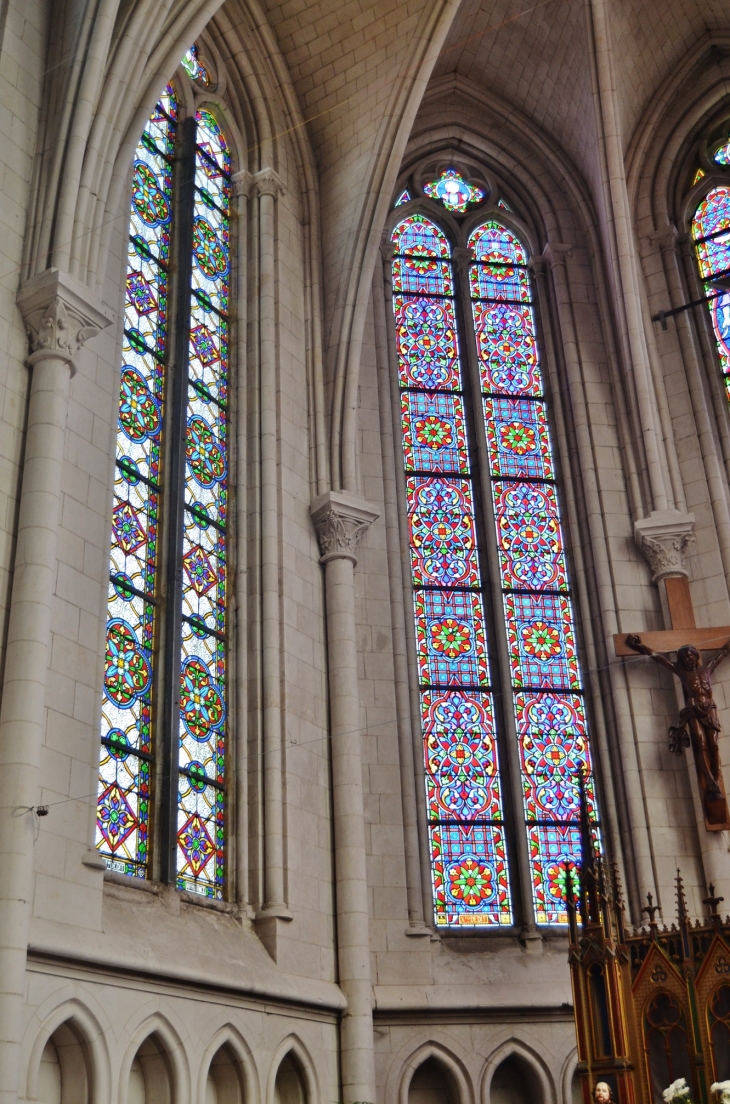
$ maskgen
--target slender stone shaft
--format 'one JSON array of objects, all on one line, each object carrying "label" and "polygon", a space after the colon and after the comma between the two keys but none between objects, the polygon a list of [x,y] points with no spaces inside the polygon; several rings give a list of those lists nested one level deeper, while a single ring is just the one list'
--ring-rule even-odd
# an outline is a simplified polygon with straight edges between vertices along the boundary
[{"label": "slender stone shaft", "polygon": [[63,456],[73,356],[80,344],[110,321],[97,309],[80,300],[75,283],[55,272],[48,272],[22,290],[19,297],[33,349],[28,361],[32,372],[4,677],[0,715],[0,1102],[15,1104],[18,1092],[18,1064],[24,1008],[26,963],[33,882],[34,807],[38,802],[38,776],[45,724],[45,698],[51,634],[51,614],[55,586],[57,538],[61,509]]},{"label": "slender stone shaft", "polygon": [[341,1067],[344,1104],[360,1101],[375,1102],[375,1084],[366,851],[356,637],[354,570],[358,539],[378,515],[353,495],[330,492],[317,499],[311,509],[319,535],[325,574],[334,831],[338,962],[339,982],[348,1003],[341,1025]]}]

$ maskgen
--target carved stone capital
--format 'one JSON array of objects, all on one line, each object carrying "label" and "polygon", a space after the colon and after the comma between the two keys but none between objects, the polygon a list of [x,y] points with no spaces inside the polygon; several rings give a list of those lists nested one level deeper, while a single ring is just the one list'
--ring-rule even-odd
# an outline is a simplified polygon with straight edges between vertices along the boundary
[{"label": "carved stone capital", "polygon": [[253,176],[253,187],[257,196],[271,196],[275,198],[286,193],[285,185],[279,175],[271,167],[265,167]]},{"label": "carved stone capital", "polygon": [[320,563],[325,563],[334,558],[348,558],[355,564],[357,560],[357,549],[360,539],[379,515],[378,511],[358,496],[344,491],[329,491],[318,497],[311,505],[310,512],[316,529],[321,551]]},{"label": "carved stone capital", "polygon": [[572,253],[573,245],[568,243],[554,242],[548,242],[541,256],[550,264],[551,269],[561,265],[565,266],[567,259]]},{"label": "carved stone capital", "polygon": [[250,198],[254,185],[254,176],[246,169],[242,169],[232,175],[231,179],[233,186],[233,193],[236,198]]},{"label": "carved stone capital", "polygon": [[695,539],[695,518],[693,514],[684,514],[674,510],[653,511],[649,516],[636,522],[634,527],[635,539],[650,566],[654,583],[667,577],[688,576],[688,571],[685,562],[685,555],[688,544]]},{"label": "carved stone capital", "polygon": [[68,274],[55,269],[49,269],[23,284],[17,294],[17,305],[23,317],[29,340],[30,352],[27,363],[32,365],[44,359],[55,358],[69,363],[72,375],[75,371],[74,358],[79,348],[111,323],[112,317],[85,285]]}]

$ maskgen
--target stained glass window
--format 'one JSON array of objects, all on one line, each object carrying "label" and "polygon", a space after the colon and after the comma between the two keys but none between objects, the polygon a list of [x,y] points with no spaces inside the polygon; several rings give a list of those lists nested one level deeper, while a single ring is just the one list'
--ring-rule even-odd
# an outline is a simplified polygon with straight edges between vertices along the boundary
[{"label": "stained glass window", "polygon": [[153,760],[152,727],[152,691],[159,565],[160,455],[164,397],[164,367],[167,349],[167,292],[171,231],[172,171],[177,108],[172,88],[167,87],[150,118],[135,154],[127,265],[122,374],[117,437],[101,744],[100,784],[96,843],[112,869],[131,876],[147,877],[149,856],[150,766]]},{"label": "stained glass window", "polygon": [[[692,232],[700,273],[704,281],[706,294],[714,294],[718,289],[709,282],[709,278],[724,274],[730,277],[730,184],[712,188],[698,206],[692,224]],[[727,394],[730,399],[730,293],[724,292],[708,303]]]},{"label": "stained glass window", "polygon": [[393,206],[399,206],[405,204],[411,200],[411,196],[407,188],[401,192],[401,193]]},{"label": "stained glass window", "polygon": [[[117,475],[114,500],[97,845],[112,869],[136,877],[150,877],[149,824],[155,774],[161,782],[154,800],[160,823],[160,876],[183,889],[214,898],[223,897],[225,874],[226,758],[226,545],[228,482],[227,420],[229,283],[230,153],[224,136],[212,112],[201,108],[193,119],[180,120],[172,88],[168,86],[146,127],[135,158],[117,446]],[[173,230],[177,239],[177,270],[181,291],[171,309],[176,327],[187,336],[168,367],[167,275]],[[163,635],[165,674],[157,679],[156,660]],[[173,171],[179,174],[176,216],[173,220]],[[174,383],[184,400],[178,403],[164,393]],[[159,585],[158,564],[167,563],[166,585]],[[183,132],[173,161],[176,127]],[[161,471],[163,430],[167,468]],[[158,547],[158,532],[164,532],[165,552]]]},{"label": "stained glass window", "polygon": [[205,67],[199,58],[197,45],[192,45],[182,60],[182,64],[191,79],[205,86],[210,85],[210,80],[209,75]]},{"label": "stained glass window", "polygon": [[463,388],[449,243],[434,223],[417,213],[401,221],[393,232],[393,302],[396,325],[416,635],[435,918],[438,926],[504,925],[512,922],[503,812],[482,583],[477,541],[471,454],[466,431]]},{"label": "stained glass window", "polygon": [[214,116],[207,109],[197,112],[197,131],[187,410],[183,553],[181,683],[180,701],[178,842],[177,881],[180,888],[220,898],[224,879],[225,812],[226,630],[227,419],[229,262],[230,157],[226,141]]},{"label": "stained glass window", "polygon": [[[483,592],[485,581],[498,585],[506,634],[513,709],[517,734],[534,911],[537,924],[567,923],[564,895],[564,864],[580,862],[578,769],[584,770],[589,801],[595,817],[595,799],[582,686],[547,411],[537,346],[527,252],[517,237],[497,220],[485,221],[468,241],[473,259],[464,288],[452,270],[450,244],[438,226],[419,212],[399,221],[391,237],[395,250],[392,273],[412,577],[436,925],[511,925],[512,917],[493,690],[497,659],[490,647]],[[480,409],[470,411],[472,393],[461,362],[455,295],[463,294],[473,322],[481,396]],[[481,419],[495,526],[478,517],[470,417]],[[487,579],[482,541],[494,540],[500,579]]]},{"label": "stained glass window", "polygon": [[706,173],[700,166],[696,171],[692,181],[692,186],[696,185],[701,179],[705,177]]},{"label": "stained glass window", "polygon": [[714,161],[718,164],[724,166],[730,165],[730,135],[727,140],[716,150],[713,156]]},{"label": "stained glass window", "polygon": [[563,886],[565,862],[580,862],[579,803],[576,774],[580,767],[586,774],[589,803],[595,809],[581,671],[579,665],[551,442],[537,344],[527,252],[518,238],[498,221],[488,220],[472,233],[468,244],[475,262],[470,267],[470,286],[498,556],[522,778],[522,786],[536,922],[543,924],[567,922]]},{"label": "stained glass window", "polygon": [[424,186],[424,193],[431,198],[440,200],[448,210],[460,213],[465,212],[470,205],[480,202],[484,197],[484,191],[467,183],[456,169],[450,168],[442,173],[440,177]]}]

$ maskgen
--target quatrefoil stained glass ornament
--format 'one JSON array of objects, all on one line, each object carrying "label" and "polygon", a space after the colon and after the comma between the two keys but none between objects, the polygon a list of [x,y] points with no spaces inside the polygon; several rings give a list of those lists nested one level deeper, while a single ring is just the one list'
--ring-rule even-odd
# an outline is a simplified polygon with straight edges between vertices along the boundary
[{"label": "quatrefoil stained glass ornament", "polygon": [[463,214],[470,205],[483,201],[485,195],[484,191],[468,183],[455,168],[449,168],[443,172],[438,179],[426,184],[424,188],[425,194],[431,198],[441,201],[448,210]]}]

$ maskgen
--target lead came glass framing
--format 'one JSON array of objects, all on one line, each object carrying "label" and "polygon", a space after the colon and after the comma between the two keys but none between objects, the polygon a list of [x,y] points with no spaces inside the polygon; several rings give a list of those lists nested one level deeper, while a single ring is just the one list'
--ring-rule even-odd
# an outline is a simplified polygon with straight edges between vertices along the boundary
[{"label": "lead came glass framing", "polygon": [[395,249],[392,271],[411,559],[435,918],[437,926],[511,925],[512,921],[505,837],[481,575],[478,557],[471,466],[466,430],[449,245],[441,230],[419,213],[401,220],[391,236]]},{"label": "lead came glass framing", "polygon": [[226,535],[228,492],[227,406],[229,280],[230,156],[226,141],[212,113],[204,109],[196,112],[197,131],[187,413],[183,553],[182,624],[177,865],[177,887],[215,898],[222,898],[225,873],[226,583]]},{"label": "lead came glass framing", "polygon": [[580,863],[579,802],[575,772],[584,770],[590,810],[595,817],[595,797],[582,688],[552,453],[537,346],[526,251],[516,236],[497,221],[486,221],[468,239],[474,262],[470,267],[470,288],[482,397],[515,716],[518,738],[535,917],[539,924],[567,923],[564,895],[565,862]]},{"label": "lead came glass framing", "polygon": [[[712,294],[718,290],[707,279],[722,274],[730,275],[730,186],[722,185],[711,190],[698,206],[691,226],[701,276],[705,282],[705,294]],[[727,395],[730,399],[730,292],[724,292],[708,303]],[[717,153],[722,155],[725,148],[730,150],[730,143]],[[721,165],[727,162],[718,161]]]},{"label": "lead came glass framing", "polygon": [[177,110],[173,89],[168,85],[149,120],[135,154],[127,268],[123,352],[117,439],[101,743],[101,752],[96,843],[111,869],[136,877],[148,878],[150,773],[153,750],[151,733],[157,593],[160,455],[164,397],[164,367],[167,339],[167,290],[172,198],[172,161]]}]

